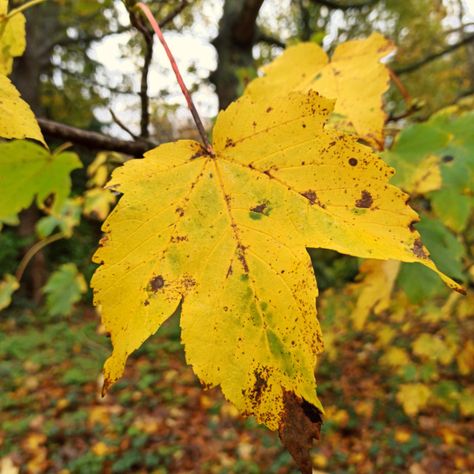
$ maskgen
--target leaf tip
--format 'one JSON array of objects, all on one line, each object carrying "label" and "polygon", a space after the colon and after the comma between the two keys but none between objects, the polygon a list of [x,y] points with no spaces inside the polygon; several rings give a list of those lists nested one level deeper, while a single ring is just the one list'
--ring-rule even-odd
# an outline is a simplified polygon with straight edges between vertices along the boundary
[{"label": "leaf tip", "polygon": [[279,435],[282,442],[297,464],[303,474],[312,474],[312,464],[310,455],[310,451],[314,439],[319,440],[322,423],[322,413],[317,407],[298,396],[294,392],[284,391],[284,406],[279,429]]}]

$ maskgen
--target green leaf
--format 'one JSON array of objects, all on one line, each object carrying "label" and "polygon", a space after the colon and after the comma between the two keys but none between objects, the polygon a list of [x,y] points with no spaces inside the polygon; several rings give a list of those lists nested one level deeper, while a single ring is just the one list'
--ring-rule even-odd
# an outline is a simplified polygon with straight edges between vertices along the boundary
[{"label": "green leaf", "polygon": [[432,207],[437,216],[441,219],[443,223],[451,229],[457,232],[462,232],[467,226],[471,210],[471,198],[468,196],[460,194],[453,188],[446,188],[433,193],[432,194]]},{"label": "green leaf", "polygon": [[88,289],[83,275],[79,273],[75,264],[71,263],[67,263],[62,265],[59,269],[52,274],[43,290],[46,295],[46,302],[48,311],[52,316],[59,315],[67,316],[72,313],[73,305],[81,299],[81,295]]},{"label": "green leaf", "polygon": [[55,194],[54,209],[59,209],[70,192],[71,180],[69,175],[72,170],[83,167],[76,153],[68,152],[52,154],[40,145],[26,141],[14,141],[0,144],[0,187],[2,191],[0,195],[0,220],[16,215],[23,209],[27,208],[35,198],[39,207],[50,194]]},{"label": "green leaf", "polygon": [[65,237],[72,237],[73,229],[80,223],[82,208],[82,202],[81,198],[75,198],[73,199],[67,199],[63,204],[59,210],[52,210],[50,214],[40,219],[36,225],[36,232],[40,238],[45,238],[52,234],[57,227]]}]

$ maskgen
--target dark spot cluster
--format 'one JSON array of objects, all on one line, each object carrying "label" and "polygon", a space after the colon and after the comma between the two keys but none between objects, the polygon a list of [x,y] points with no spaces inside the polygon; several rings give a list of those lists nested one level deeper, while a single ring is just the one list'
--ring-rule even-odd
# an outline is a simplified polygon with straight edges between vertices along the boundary
[{"label": "dark spot cluster", "polygon": [[311,205],[317,204],[319,206],[323,208],[327,207],[319,200],[315,191],[313,190],[309,190],[302,193],[300,194],[304,197],[309,201]]},{"label": "dark spot cluster", "polygon": [[231,138],[227,137],[226,139],[225,148],[235,147],[236,145],[235,143]]},{"label": "dark spot cluster", "polygon": [[183,236],[177,235],[179,236],[172,236],[170,240],[173,243],[177,243],[185,241],[188,241],[188,237],[185,235],[181,235]]},{"label": "dark spot cluster", "polygon": [[420,239],[416,239],[414,242],[412,250],[415,256],[422,259],[426,259],[428,258],[428,254],[426,252]]},{"label": "dark spot cluster", "polygon": [[371,193],[364,189],[361,193],[361,198],[356,201],[355,206],[358,208],[369,208],[371,207],[373,203],[373,199]]}]

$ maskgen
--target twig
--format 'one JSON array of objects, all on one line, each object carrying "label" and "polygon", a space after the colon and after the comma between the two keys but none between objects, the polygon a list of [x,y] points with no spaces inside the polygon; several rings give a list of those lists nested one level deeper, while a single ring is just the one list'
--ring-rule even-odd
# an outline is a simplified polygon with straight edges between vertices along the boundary
[{"label": "twig", "polygon": [[61,231],[35,243],[25,254],[20,262],[20,263],[15,274],[15,276],[18,282],[20,281],[22,277],[27,266],[33,257],[42,249],[48,245],[52,243],[65,237]]},{"label": "twig", "polygon": [[431,54],[422,59],[411,64],[394,69],[395,73],[399,75],[409,73],[414,71],[445,55],[454,51],[459,48],[472,42],[474,42],[474,34],[470,34],[472,35],[467,36],[460,41],[452,45],[439,52]]},{"label": "twig", "polygon": [[110,107],[109,111],[113,120],[119,127],[130,135],[134,140],[138,140],[140,138],[132,132],[116,115]]},{"label": "twig", "polygon": [[150,67],[153,55],[153,35],[142,21],[141,17],[135,14],[134,10],[130,8],[129,13],[131,23],[143,36],[145,47],[144,61],[142,69],[140,92],[141,114],[140,127],[141,129],[140,136],[146,139],[149,135],[149,122],[150,118],[149,109],[148,82],[149,69]]},{"label": "twig", "polygon": [[188,0],[183,0],[180,5],[179,5],[163,19],[159,22],[159,25],[161,29],[162,29],[175,19],[189,4]]},{"label": "twig", "polygon": [[88,131],[39,117],[38,122],[43,133],[48,136],[58,138],[91,148],[102,150],[107,150],[114,151],[137,157],[141,157],[147,151],[155,146],[147,141],[131,141],[123,140],[105,135],[96,132]]},{"label": "twig", "polygon": [[412,102],[412,98],[410,94],[403,84],[400,80],[396,73],[390,68],[387,68],[389,72],[389,74],[393,82],[401,94],[405,102],[408,104]]},{"label": "twig", "polygon": [[375,5],[379,0],[370,0],[363,2],[343,4],[340,4],[335,1],[329,0],[311,0],[315,3],[326,7],[330,9],[337,9],[342,10],[357,9],[369,6]]},{"label": "twig", "polygon": [[214,156],[214,152],[211,145],[208,140],[205,130],[199,115],[188,90],[184,83],[183,79],[172,54],[166,42],[159,26],[149,8],[144,3],[138,2],[137,7],[141,9],[145,15],[159,39],[167,55],[182,92],[186,100],[204,145],[207,151],[210,155]]},{"label": "twig", "polygon": [[41,3],[42,3],[46,0],[32,0],[28,2],[14,9],[13,9],[8,13],[7,18],[10,18],[17,14],[22,12],[29,8]]}]

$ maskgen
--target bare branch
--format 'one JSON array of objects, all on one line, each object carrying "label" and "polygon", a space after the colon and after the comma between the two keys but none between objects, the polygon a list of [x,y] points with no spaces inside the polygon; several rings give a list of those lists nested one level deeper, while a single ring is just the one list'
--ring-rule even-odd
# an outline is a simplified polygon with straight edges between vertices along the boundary
[{"label": "bare branch", "polygon": [[177,17],[189,4],[189,0],[183,0],[180,5],[179,5],[163,19],[159,22],[159,25],[161,29],[163,29]]},{"label": "bare branch", "polygon": [[428,55],[424,58],[411,64],[407,65],[394,69],[395,73],[398,75],[409,73],[415,71],[420,68],[440,58],[445,55],[450,53],[456,50],[461,47],[466,45],[474,41],[474,34],[470,34],[472,35],[467,36],[458,42],[451,45],[439,52]]},{"label": "bare branch", "polygon": [[73,143],[95,149],[115,151],[137,157],[141,157],[144,153],[154,147],[151,143],[144,141],[131,141],[123,140],[98,133],[84,130],[39,117],[38,122],[43,133],[48,136],[73,142]]},{"label": "bare branch", "polygon": [[117,116],[111,108],[109,108],[109,111],[111,115],[114,122],[123,130],[131,136],[134,141],[139,140],[139,137],[130,130]]},{"label": "bare branch", "polygon": [[286,48],[286,44],[284,42],[277,38],[271,35],[261,31],[257,31],[256,42],[259,43],[263,43],[267,44],[271,46],[275,46],[283,49]]},{"label": "bare branch", "polygon": [[313,3],[321,5],[326,7],[330,9],[336,9],[345,11],[351,9],[358,9],[366,7],[375,5],[380,0],[368,0],[363,2],[349,3],[343,3],[341,4],[336,1],[330,0],[312,0]]}]

